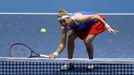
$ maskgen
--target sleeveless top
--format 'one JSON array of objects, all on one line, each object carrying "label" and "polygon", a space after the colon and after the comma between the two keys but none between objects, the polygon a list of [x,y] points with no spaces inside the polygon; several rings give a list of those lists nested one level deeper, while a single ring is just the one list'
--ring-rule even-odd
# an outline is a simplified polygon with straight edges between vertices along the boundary
[{"label": "sleeveless top", "polygon": [[[76,13],[72,13],[73,14],[68,14],[77,26],[75,29],[77,30],[83,30],[88,28],[94,24],[97,20],[95,19],[89,21],[82,24],[81,25],[78,21],[74,20],[76,19],[72,16]],[[75,12],[78,13],[80,13],[84,15],[91,15],[96,13],[88,12]],[[71,27],[66,28],[69,30],[70,30],[74,29],[74,28],[70,26]]]}]

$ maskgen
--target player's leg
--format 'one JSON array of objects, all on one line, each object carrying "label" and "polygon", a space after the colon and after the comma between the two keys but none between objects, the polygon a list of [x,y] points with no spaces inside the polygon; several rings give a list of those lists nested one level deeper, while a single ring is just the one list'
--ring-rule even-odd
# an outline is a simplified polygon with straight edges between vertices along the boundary
[{"label": "player's leg", "polygon": [[[89,59],[93,59],[93,47],[92,43],[94,39],[96,36],[97,35],[89,34],[84,40],[84,41],[87,51],[89,58]],[[93,63],[92,65],[91,62],[88,66],[88,68],[91,72],[94,68]]]},{"label": "player's leg", "polygon": [[[74,44],[75,40],[77,37],[74,32],[75,31],[70,31],[70,33],[68,35],[67,50],[68,50],[68,59],[72,59],[73,57],[74,47],[75,45]],[[66,70],[72,69],[73,68],[73,64],[69,63],[71,64],[66,64],[61,67],[61,70],[65,71]]]},{"label": "player's leg", "polygon": [[75,40],[77,37],[74,32],[73,30],[69,32],[71,33],[68,34],[68,36],[67,49],[68,53],[68,58],[71,59],[73,58],[73,54],[75,45],[74,46]]},{"label": "player's leg", "polygon": [[88,34],[86,38],[85,37],[84,41],[87,51],[89,58],[89,59],[93,59],[93,47],[92,42],[96,36],[97,35],[92,34]]}]

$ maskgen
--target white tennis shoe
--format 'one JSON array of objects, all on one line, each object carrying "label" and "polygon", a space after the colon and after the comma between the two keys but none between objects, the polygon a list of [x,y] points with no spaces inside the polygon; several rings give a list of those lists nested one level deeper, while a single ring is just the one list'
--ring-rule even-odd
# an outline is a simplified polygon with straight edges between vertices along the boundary
[{"label": "white tennis shoe", "polygon": [[94,65],[93,64],[89,64],[88,66],[88,70],[91,71],[93,71],[94,67]]},{"label": "white tennis shoe", "polygon": [[61,70],[64,71],[70,70],[70,69],[74,68],[74,65],[72,64],[66,64],[62,66],[61,65]]}]

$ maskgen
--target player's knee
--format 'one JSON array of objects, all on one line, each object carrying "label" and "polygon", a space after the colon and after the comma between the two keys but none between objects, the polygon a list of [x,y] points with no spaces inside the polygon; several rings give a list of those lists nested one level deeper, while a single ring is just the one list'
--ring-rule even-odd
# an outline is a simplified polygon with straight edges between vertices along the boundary
[{"label": "player's knee", "polygon": [[92,44],[93,39],[94,41],[95,36],[94,35],[91,35],[87,36],[84,40],[85,44],[89,44],[88,45]]},{"label": "player's knee", "polygon": [[89,40],[84,40],[85,45],[88,46],[92,45],[92,40],[88,39]]}]

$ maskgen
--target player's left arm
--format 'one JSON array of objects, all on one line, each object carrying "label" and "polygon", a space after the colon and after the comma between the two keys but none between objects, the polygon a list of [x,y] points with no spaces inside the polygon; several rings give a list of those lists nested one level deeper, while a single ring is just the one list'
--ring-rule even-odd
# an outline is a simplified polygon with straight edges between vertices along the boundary
[{"label": "player's left arm", "polygon": [[118,31],[112,28],[111,27],[111,26],[104,21],[101,17],[95,14],[91,15],[87,15],[77,14],[75,16],[79,21],[83,22],[87,22],[92,20],[95,19],[99,20],[104,26],[105,24],[105,26],[107,29],[109,33],[114,33],[115,35],[117,31],[118,33]]},{"label": "player's left arm", "polygon": [[[95,19],[99,20],[101,23],[105,25],[107,24],[102,18],[95,14],[89,15],[84,15],[80,13],[77,13],[73,16],[81,23],[87,22],[92,20]],[[108,27],[110,27],[109,24]],[[106,26],[106,27],[107,27],[108,26]]]},{"label": "player's left arm", "polygon": [[109,33],[114,33],[115,34],[120,31],[117,31],[119,30],[114,29],[107,23],[99,16],[94,14],[95,15],[83,15],[83,20],[85,20],[89,21],[95,19],[99,20],[104,26],[105,24],[105,26],[107,29]]},{"label": "player's left arm", "polygon": [[117,34],[115,33],[120,32],[118,30],[114,29],[107,23],[99,16],[97,15],[92,15],[88,18],[91,19],[89,18],[94,19],[96,19],[100,21],[104,26],[105,24],[105,26],[110,34],[111,33]]}]

